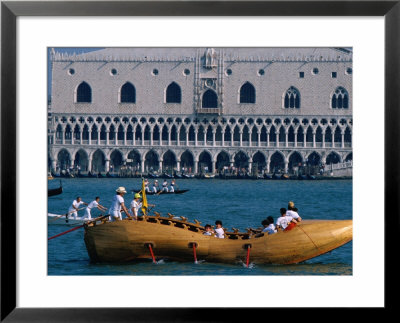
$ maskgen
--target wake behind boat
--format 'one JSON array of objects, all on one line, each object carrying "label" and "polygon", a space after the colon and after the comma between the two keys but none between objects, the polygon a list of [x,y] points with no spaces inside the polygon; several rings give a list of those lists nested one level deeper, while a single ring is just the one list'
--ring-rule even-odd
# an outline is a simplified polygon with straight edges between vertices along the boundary
[{"label": "wake behind boat", "polygon": [[75,218],[72,216],[70,216],[66,217],[65,214],[61,215],[60,214],[56,214],[48,213],[48,224],[67,224],[71,225],[82,224],[93,219],[93,216],[92,219],[91,219],[84,217],[79,217]]}]

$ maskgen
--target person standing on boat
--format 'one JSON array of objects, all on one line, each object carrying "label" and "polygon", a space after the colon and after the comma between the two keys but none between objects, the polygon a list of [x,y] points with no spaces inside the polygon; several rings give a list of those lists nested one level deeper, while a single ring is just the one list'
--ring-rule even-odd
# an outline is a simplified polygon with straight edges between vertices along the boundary
[{"label": "person standing on boat", "polygon": [[288,204],[288,208],[285,215],[290,216],[293,218],[298,222],[300,222],[302,220],[298,213],[297,212],[297,208],[295,208],[294,202],[290,201]]},{"label": "person standing on boat", "polygon": [[156,193],[158,192],[158,180],[155,180],[153,184],[153,192]]},{"label": "person standing on boat", "polygon": [[162,183],[163,189],[162,190],[166,192],[168,192],[168,184],[167,180],[164,180],[163,185]]},{"label": "person standing on boat", "polygon": [[174,185],[175,187],[175,180],[173,180],[171,181],[170,192],[175,192]]},{"label": "person standing on boat", "polygon": [[100,198],[101,197],[96,197],[92,202],[88,204],[87,208],[85,209],[85,213],[84,217],[90,219],[91,219],[91,209],[96,208],[97,208],[101,211],[105,211],[108,209],[103,206],[99,204]]},{"label": "person standing on boat", "polygon": [[144,181],[145,188],[145,192],[150,193],[149,184],[149,182],[146,178]]},{"label": "person standing on boat", "polygon": [[142,202],[140,201],[141,197],[142,196],[138,193],[135,193],[134,198],[131,203],[130,207],[131,207],[132,214],[135,220],[137,220],[138,219],[139,211],[142,206]]},{"label": "person standing on boat", "polygon": [[127,217],[131,218],[129,212],[125,206],[124,201],[124,195],[127,193],[124,187],[119,187],[116,191],[116,195],[113,197],[112,204],[109,210],[110,211],[110,215],[111,221],[122,220],[121,208],[123,212],[124,211]]},{"label": "person standing on boat", "polygon": [[222,221],[218,220],[214,223],[216,224],[216,229],[214,230],[217,238],[224,238],[224,229],[222,227]]},{"label": "person standing on boat", "polygon": [[276,223],[277,229],[278,231],[279,229],[284,231],[285,230],[288,228],[289,224],[294,223],[294,224],[298,222],[292,217],[286,215],[286,209],[284,208],[282,208],[280,209],[281,217],[278,218]]},{"label": "person standing on boat", "polygon": [[85,205],[89,205],[81,200],[81,197],[78,196],[72,203],[73,204],[69,207],[68,214],[69,216],[73,216],[76,219],[78,216],[79,206],[83,204]]}]

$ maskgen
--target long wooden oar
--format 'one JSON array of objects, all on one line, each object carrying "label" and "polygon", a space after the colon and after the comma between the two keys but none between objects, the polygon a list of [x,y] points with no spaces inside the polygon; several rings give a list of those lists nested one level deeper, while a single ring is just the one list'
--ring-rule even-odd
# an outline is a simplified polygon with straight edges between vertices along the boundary
[{"label": "long wooden oar", "polygon": [[106,217],[110,216],[109,213],[108,215],[104,215],[100,217],[94,219],[86,222],[83,224],[77,227],[75,227],[71,229],[58,234],[54,236],[48,238],[48,240],[50,240],[63,235],[76,230],[80,228],[84,227],[85,224],[88,224],[102,219]]},{"label": "long wooden oar", "polygon": [[50,220],[48,223],[50,223],[64,216],[68,216],[71,213],[77,212],[81,210],[85,209],[85,207],[83,208],[79,208],[81,209],[71,211],[65,214],[60,215],[56,217],[55,218]]}]

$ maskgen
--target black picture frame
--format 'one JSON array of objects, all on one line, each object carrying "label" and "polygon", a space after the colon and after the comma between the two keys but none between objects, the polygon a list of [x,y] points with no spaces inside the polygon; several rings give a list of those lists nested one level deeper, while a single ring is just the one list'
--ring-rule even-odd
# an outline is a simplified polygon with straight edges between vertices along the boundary
[{"label": "black picture frame", "polygon": [[[399,215],[389,212],[397,209],[394,204],[399,200],[399,146],[400,70],[400,1],[273,1],[197,1],[98,1],[1,1],[1,8],[1,321],[10,322],[125,322],[130,321],[145,322],[227,321],[239,316],[243,308],[228,308],[213,310],[211,316],[205,309],[185,308],[87,308],[17,308],[16,273],[16,194],[17,190],[16,173],[16,128],[16,55],[16,19],[20,16],[383,16],[385,20],[385,136],[385,211],[385,310],[390,310],[394,304],[389,296],[391,289],[395,290],[398,283],[388,282],[388,277],[397,280],[396,269],[392,262],[397,259],[396,241],[391,240],[399,234]],[[262,309],[251,309],[251,317],[264,316]],[[107,304],[107,300],[99,300],[99,305]]]}]

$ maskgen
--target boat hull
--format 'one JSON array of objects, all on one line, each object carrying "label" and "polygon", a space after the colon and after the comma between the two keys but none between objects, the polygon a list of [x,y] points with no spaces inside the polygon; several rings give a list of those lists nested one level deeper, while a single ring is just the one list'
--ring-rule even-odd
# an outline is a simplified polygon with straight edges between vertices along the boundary
[{"label": "boat hull", "polygon": [[194,261],[193,244],[195,244],[197,259],[211,262],[234,263],[246,261],[248,249],[250,246],[250,262],[257,264],[289,264],[298,263],[318,256],[339,247],[352,240],[352,220],[330,221],[303,221],[290,231],[256,237],[256,235],[236,234],[228,235],[224,240],[202,234],[204,228],[199,225],[181,221],[173,221],[167,218],[148,217],[139,221],[125,220],[100,224],[85,227],[85,243],[91,261],[103,263],[126,262],[144,258],[151,259],[149,245],[151,246],[156,258],[165,258],[180,261]]}]

